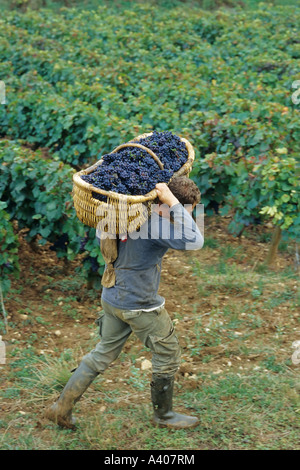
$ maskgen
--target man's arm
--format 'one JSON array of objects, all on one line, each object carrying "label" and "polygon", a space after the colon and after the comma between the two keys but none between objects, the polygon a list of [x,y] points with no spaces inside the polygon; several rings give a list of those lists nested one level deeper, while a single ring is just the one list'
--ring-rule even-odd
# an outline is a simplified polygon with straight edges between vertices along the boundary
[{"label": "man's arm", "polygon": [[188,211],[183,207],[179,201],[173,194],[165,183],[158,183],[156,186],[156,190],[161,203],[165,206],[162,212],[163,217],[167,207],[168,211],[173,220],[172,224],[166,217],[164,220],[165,227],[167,226],[170,230],[165,230],[165,234],[160,232],[158,243],[173,249],[184,250],[196,250],[202,248],[204,241],[203,237],[197,225]]}]

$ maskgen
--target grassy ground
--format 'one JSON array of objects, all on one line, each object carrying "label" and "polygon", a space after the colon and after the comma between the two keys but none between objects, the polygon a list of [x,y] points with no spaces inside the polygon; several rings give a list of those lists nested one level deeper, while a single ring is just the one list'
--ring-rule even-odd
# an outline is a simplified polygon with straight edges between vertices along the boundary
[{"label": "grassy ground", "polygon": [[44,418],[44,408],[55,400],[82,355],[91,349],[99,339],[94,321],[100,308],[98,293],[87,291],[80,274],[75,272],[76,263],[67,270],[46,247],[34,254],[23,240],[21,253],[22,277],[13,283],[13,288],[5,301],[10,329],[4,336],[7,346],[7,364],[0,367],[0,449],[8,450],[85,449],[123,450],[282,449],[299,449],[299,365],[292,362],[293,342],[299,339],[299,324],[297,292],[297,273],[294,267],[294,248],[282,242],[275,265],[269,270],[262,263],[266,255],[268,234],[260,228],[249,230],[239,241],[228,235],[225,221],[215,217],[206,221],[206,245],[199,253],[169,252],[164,260],[160,292],[166,299],[166,304],[175,325],[182,348],[182,365],[176,377],[174,402],[176,409],[200,416],[200,425],[194,429],[177,431],[156,428],[151,425],[151,409],[149,384],[152,370],[145,368],[151,358],[148,351],[132,335],[117,361],[95,381],[74,409],[79,424],[77,432],[62,430]]}]

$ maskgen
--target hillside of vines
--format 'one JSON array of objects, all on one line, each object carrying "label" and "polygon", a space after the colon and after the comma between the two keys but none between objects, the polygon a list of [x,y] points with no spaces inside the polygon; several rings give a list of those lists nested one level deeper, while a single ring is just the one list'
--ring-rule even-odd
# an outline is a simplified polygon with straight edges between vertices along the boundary
[{"label": "hillside of vines", "polygon": [[295,239],[299,223],[297,179],[300,131],[297,79],[299,72],[300,45],[298,35],[300,8],[295,6],[270,7],[262,2],[256,10],[246,11],[238,9],[209,12],[193,7],[185,10],[184,5],[167,10],[153,5],[133,2],[130,8],[123,7],[117,15],[114,6],[103,5],[92,11],[79,11],[75,8],[61,8],[56,12],[45,9],[24,12],[10,11],[0,21],[0,79],[5,88],[5,104],[0,105],[1,167],[0,177],[1,219],[4,228],[0,233],[2,254],[0,265],[4,292],[9,288],[9,275],[18,271],[18,243],[16,229],[11,227],[14,219],[18,229],[27,228],[27,240],[34,244],[50,243],[52,249],[67,262],[82,254],[82,240],[88,241],[84,247],[84,268],[88,276],[103,273],[103,260],[95,243],[93,230],[83,226],[76,217],[72,202],[72,175],[76,170],[87,167],[121,143],[145,132],[169,130],[190,140],[196,151],[196,159],[191,176],[200,188],[206,215],[217,213],[230,217],[229,232],[239,236],[247,226],[269,222],[277,238]]}]

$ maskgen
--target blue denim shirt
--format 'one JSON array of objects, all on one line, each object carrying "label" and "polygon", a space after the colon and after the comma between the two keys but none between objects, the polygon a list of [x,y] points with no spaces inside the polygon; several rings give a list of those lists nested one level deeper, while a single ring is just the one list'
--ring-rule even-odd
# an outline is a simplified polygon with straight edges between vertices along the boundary
[{"label": "blue denim shirt", "polygon": [[158,307],[163,304],[164,298],[158,294],[161,272],[162,259],[168,249],[183,250],[197,250],[203,247],[203,238],[196,224],[190,215],[179,202],[171,208],[170,213],[173,219],[173,223],[168,219],[153,212],[147,222],[142,226],[140,231],[129,234],[127,240],[118,242],[118,257],[114,264],[116,279],[115,286],[108,288],[103,287],[102,294],[103,300],[114,307],[124,310],[140,310]]}]

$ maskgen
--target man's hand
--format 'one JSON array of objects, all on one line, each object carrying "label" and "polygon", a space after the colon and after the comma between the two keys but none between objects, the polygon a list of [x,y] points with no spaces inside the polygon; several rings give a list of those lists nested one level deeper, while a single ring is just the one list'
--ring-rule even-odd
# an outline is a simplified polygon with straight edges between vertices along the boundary
[{"label": "man's hand", "polygon": [[174,205],[179,203],[179,201],[173,194],[169,188],[166,183],[157,183],[155,187],[159,199],[163,204],[167,204],[170,208]]}]

